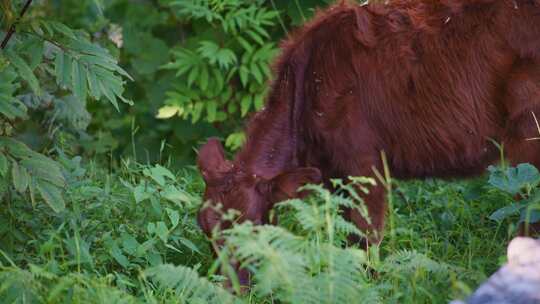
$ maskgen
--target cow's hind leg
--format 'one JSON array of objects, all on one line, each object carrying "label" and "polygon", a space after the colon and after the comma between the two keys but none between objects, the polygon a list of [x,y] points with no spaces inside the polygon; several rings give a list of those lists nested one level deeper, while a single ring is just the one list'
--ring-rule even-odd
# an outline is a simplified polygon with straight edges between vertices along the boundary
[{"label": "cow's hind leg", "polygon": [[[516,66],[508,83],[507,90],[504,102],[508,116],[505,126],[505,132],[502,140],[507,159],[512,165],[516,165],[520,163],[530,163],[540,169],[540,138],[540,131],[538,128],[536,119],[540,119],[540,63],[535,61],[526,61],[521,64]],[[529,234],[529,232],[540,233],[540,224],[535,224],[528,227],[520,226],[520,234]]]},{"label": "cow's hind leg", "polygon": [[504,135],[502,140],[504,144],[506,156],[512,164],[527,162],[539,167],[540,165],[540,140],[533,140],[540,137],[540,135],[535,120],[535,116],[540,119],[540,62],[531,60],[527,60],[516,65],[507,84],[507,89],[504,98],[504,105],[508,117],[505,123],[505,128]]}]

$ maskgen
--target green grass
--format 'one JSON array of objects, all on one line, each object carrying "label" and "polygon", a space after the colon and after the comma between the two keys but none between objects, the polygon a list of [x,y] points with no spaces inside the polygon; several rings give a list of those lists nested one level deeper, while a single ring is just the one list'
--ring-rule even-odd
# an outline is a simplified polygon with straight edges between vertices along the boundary
[{"label": "green grass", "polygon": [[[210,244],[196,224],[195,215],[201,203],[202,180],[193,168],[174,174],[162,166],[149,166],[125,162],[113,173],[93,163],[81,165],[78,159],[65,159],[66,175],[69,185],[66,197],[67,210],[57,215],[44,204],[32,205],[28,197],[11,190],[4,191],[4,204],[0,210],[0,298],[3,303],[216,303],[236,302],[259,303],[332,303],[347,301],[370,303],[443,303],[466,296],[501,265],[504,259],[506,245],[514,234],[515,216],[496,221],[489,218],[495,211],[512,204],[512,196],[496,187],[486,177],[472,180],[448,181],[433,180],[396,183],[391,198],[393,207],[389,212],[385,237],[380,247],[367,252],[343,246],[346,234],[355,230],[340,217],[339,206],[349,206],[360,202],[340,195],[332,195],[320,187],[312,188],[317,194],[304,201],[295,200],[285,203],[276,210],[280,219],[280,227],[254,227],[248,224],[238,226],[227,233],[229,245],[216,260],[210,249]],[[238,298],[219,286],[223,280],[218,270],[228,271],[225,262],[233,258],[252,270],[256,282],[250,292]]]}]

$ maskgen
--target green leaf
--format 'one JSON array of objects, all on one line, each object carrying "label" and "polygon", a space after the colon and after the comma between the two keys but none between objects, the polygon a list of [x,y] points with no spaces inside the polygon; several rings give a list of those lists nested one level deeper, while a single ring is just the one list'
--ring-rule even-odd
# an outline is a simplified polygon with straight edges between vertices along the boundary
[{"label": "green leaf", "polygon": [[114,71],[127,78],[133,81],[133,78],[124,70],[118,65],[116,60],[108,56],[109,55],[104,56],[82,55],[79,58],[80,61],[86,63],[89,67],[96,66],[101,67],[110,71]]},{"label": "green leaf", "polygon": [[133,192],[134,198],[136,203],[138,203],[149,198],[152,194],[154,191],[154,189],[146,186],[144,183],[142,183],[133,188]]},{"label": "green leaf", "polygon": [[181,237],[179,237],[179,241],[185,246],[189,248],[191,251],[196,252],[200,254],[202,254],[200,250],[198,248],[193,242],[188,239]]},{"label": "green leaf", "polygon": [[64,53],[63,58],[62,71],[60,77],[59,82],[64,88],[71,87],[72,79],[72,57],[70,56],[66,53]]},{"label": "green leaf", "polygon": [[216,120],[217,107],[217,103],[214,101],[208,101],[206,105],[207,114],[207,118],[208,122],[212,123],[213,122]]},{"label": "green leaf", "polygon": [[261,110],[264,106],[264,94],[256,94],[254,100],[254,104],[256,112],[257,111]]},{"label": "green leaf", "polygon": [[170,185],[167,187],[160,193],[163,198],[179,205],[183,203],[189,204],[194,200],[187,192],[183,191],[172,185]]},{"label": "green leaf", "polygon": [[202,102],[198,101],[196,103],[195,101],[194,107],[192,113],[192,123],[196,123],[200,119],[202,112],[204,104]]},{"label": "green leaf", "polygon": [[519,204],[516,203],[499,209],[493,213],[489,216],[489,219],[500,222],[501,221],[509,217],[514,216],[519,214],[521,209],[523,208],[523,205]]},{"label": "green leaf", "polygon": [[253,48],[249,42],[242,37],[240,36],[239,35],[236,39],[240,44],[248,53],[252,53],[254,49]]},{"label": "green leaf", "polygon": [[36,153],[33,157],[24,159],[20,161],[20,165],[26,168],[30,173],[34,177],[52,184],[58,187],[64,187],[66,182],[58,164],[54,161]]},{"label": "green leaf", "polygon": [[154,167],[143,170],[143,174],[148,177],[152,178],[157,183],[161,186],[165,186],[165,177],[166,177],[172,180],[175,180],[175,176],[167,169],[159,165],[157,165]]},{"label": "green leaf", "polygon": [[54,111],[55,118],[60,122],[67,123],[64,125],[74,131],[85,131],[90,123],[92,118],[86,108],[86,103],[72,95],[68,95],[62,98],[56,98],[54,101],[55,106]]},{"label": "green leaf", "polygon": [[111,247],[109,251],[109,253],[122,267],[127,268],[128,268],[130,264],[128,259],[127,258],[122,252],[116,243],[114,243]]},{"label": "green leaf", "polygon": [[225,144],[228,148],[234,151],[237,150],[242,147],[246,139],[245,134],[244,132],[237,132],[230,134],[227,138]]},{"label": "green leaf", "polygon": [[64,69],[64,60],[65,58],[64,53],[62,50],[58,50],[55,54],[55,72],[56,82],[59,86],[64,84],[63,79],[64,79],[63,75]]},{"label": "green leaf", "polygon": [[124,251],[131,255],[135,255],[140,245],[135,238],[131,235],[127,233],[123,235],[122,236],[122,246]]},{"label": "green leaf", "polygon": [[248,31],[245,33],[249,36],[260,45],[264,45],[264,40],[260,37],[258,33],[252,30]]},{"label": "green leaf", "polygon": [[117,62],[110,56],[108,51],[97,44],[94,44],[84,39],[73,39],[69,40],[68,47],[69,48],[84,54],[99,57],[110,60],[112,64]]},{"label": "green leaf", "polygon": [[261,72],[256,63],[257,62],[252,62],[250,66],[250,70],[252,74],[255,78],[256,80],[259,84],[263,84],[263,76]]},{"label": "green leaf", "polygon": [[214,68],[213,70],[212,68],[212,73],[214,77],[214,79],[216,83],[216,90],[217,92],[221,92],[223,89],[225,83],[223,75],[219,69]]},{"label": "green leaf", "polygon": [[199,72],[200,70],[198,66],[195,66],[190,72],[188,76],[188,86],[191,87],[195,81],[199,76]]},{"label": "green leaf", "polygon": [[27,158],[36,157],[37,153],[32,150],[25,144],[19,141],[9,137],[0,137],[0,144],[8,149],[9,154],[10,154],[16,158]]},{"label": "green leaf", "polygon": [[174,116],[179,112],[180,108],[177,106],[164,106],[160,108],[157,115],[156,114],[156,118],[161,119],[166,119],[170,118]]},{"label": "green leaf", "polygon": [[538,186],[540,183],[540,173],[535,167],[529,164],[521,164],[516,167],[510,167],[505,170],[492,166],[489,167],[490,176],[488,183],[494,187],[513,195],[519,193],[523,189],[527,187],[532,188]]},{"label": "green leaf", "polygon": [[228,69],[233,63],[237,62],[237,58],[235,54],[232,50],[228,49],[221,49],[216,55],[219,66],[223,69]]},{"label": "green leaf", "polygon": [[51,25],[48,21],[42,20],[37,20],[39,23],[47,33],[44,34],[48,36],[52,36],[54,35],[54,31]]},{"label": "green leaf", "polygon": [[0,94],[0,113],[1,113],[11,120],[18,118],[27,119],[27,112],[26,114],[27,109],[25,105],[18,100],[10,96],[4,94]]},{"label": "green leaf", "polygon": [[63,24],[59,22],[55,21],[51,21],[47,23],[57,32],[61,33],[66,36],[73,39],[77,39],[76,35],[75,34],[70,28]]},{"label": "green leaf", "polygon": [[119,108],[115,94],[105,85],[104,86],[103,82],[99,82],[99,86],[101,91],[110,102],[115,108],[118,112],[120,111]]},{"label": "green leaf", "polygon": [[37,189],[36,188],[36,184],[35,180],[30,179],[29,189],[30,199],[33,207],[37,206],[36,205],[36,201],[35,197]]},{"label": "green leaf", "polygon": [[20,57],[14,52],[11,50],[6,52],[7,57],[16,69],[22,79],[28,83],[33,92],[37,95],[41,95],[41,91],[38,79],[37,79],[29,65]]},{"label": "green leaf", "polygon": [[251,96],[249,95],[244,95],[241,101],[241,116],[243,117],[248,113],[251,106],[252,100]]},{"label": "green leaf", "polygon": [[246,87],[248,83],[249,73],[250,73],[248,68],[246,66],[242,65],[239,70],[240,79],[243,87]]},{"label": "green leaf", "polygon": [[8,161],[4,153],[0,153],[0,176],[4,177],[7,173],[8,169]]},{"label": "green leaf", "polygon": [[20,193],[24,193],[26,190],[28,186],[30,177],[29,176],[27,171],[24,167],[20,167],[17,162],[12,162],[12,177],[14,186],[16,191]]},{"label": "green leaf", "polygon": [[167,208],[166,210],[169,218],[172,224],[171,230],[172,229],[174,229],[179,223],[180,216],[178,211]]},{"label": "green leaf", "polygon": [[31,38],[31,39],[28,44],[24,46],[24,50],[28,50],[28,54],[30,59],[30,63],[29,65],[33,71],[42,61],[43,59],[44,44],[43,40],[40,39],[36,37],[35,38]]},{"label": "green leaf", "polygon": [[167,228],[166,224],[162,221],[158,221],[155,230],[156,235],[165,243],[167,242],[169,231]]},{"label": "green leaf", "polygon": [[262,36],[264,36],[264,37],[269,39],[270,37],[270,36],[267,31],[263,28],[259,26],[255,25],[254,24],[253,29]]},{"label": "green leaf", "polygon": [[202,67],[201,72],[199,79],[199,86],[201,89],[202,90],[207,90],[208,86],[209,79],[209,75],[208,68],[206,67]]},{"label": "green leaf", "polygon": [[57,186],[46,181],[39,181],[36,186],[41,196],[50,207],[54,211],[58,213],[65,209],[65,203],[62,194],[61,188]]},{"label": "green leaf", "polygon": [[87,78],[86,67],[80,64],[75,60],[73,60],[72,65],[72,83],[73,91],[75,95],[80,101],[85,102],[87,97],[88,92],[87,85]]},{"label": "green leaf", "polygon": [[528,223],[532,224],[540,222],[540,205],[532,205],[527,208],[523,208],[521,212],[519,223]]},{"label": "green leaf", "polygon": [[156,230],[156,226],[155,223],[150,222],[147,226],[147,230],[148,234],[152,235],[153,234],[154,234]]},{"label": "green leaf", "polygon": [[100,83],[98,82],[96,74],[95,74],[91,70],[87,71],[87,77],[90,93],[91,96],[96,100],[100,100],[102,96],[101,87]]}]

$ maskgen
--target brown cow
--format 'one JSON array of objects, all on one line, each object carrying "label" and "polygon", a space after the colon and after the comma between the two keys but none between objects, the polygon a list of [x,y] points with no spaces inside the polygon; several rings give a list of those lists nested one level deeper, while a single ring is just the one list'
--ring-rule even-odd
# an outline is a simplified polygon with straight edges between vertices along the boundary
[{"label": "brown cow", "polygon": [[[241,220],[250,220],[257,224],[268,223],[268,212],[277,201],[297,196],[297,188],[305,184],[352,176],[373,176],[373,168],[381,169],[381,150],[386,153],[391,173],[398,178],[469,176],[483,172],[486,166],[498,159],[498,152],[490,140],[504,143],[506,157],[513,163],[528,162],[540,166],[540,142],[525,139],[538,136],[532,112],[540,115],[540,0],[395,0],[364,5],[342,4],[331,7],[294,35],[283,44],[283,52],[276,65],[276,77],[264,109],[255,115],[249,123],[246,144],[233,161],[226,160],[220,142],[212,139],[199,151],[198,164],[207,184],[204,199],[241,212]],[[360,228],[369,232],[371,242],[380,242],[385,212],[384,191],[379,185],[365,198],[372,224],[368,224],[357,212],[347,211],[347,217]],[[200,210],[199,223],[207,234],[220,222],[220,216],[212,207]]]}]

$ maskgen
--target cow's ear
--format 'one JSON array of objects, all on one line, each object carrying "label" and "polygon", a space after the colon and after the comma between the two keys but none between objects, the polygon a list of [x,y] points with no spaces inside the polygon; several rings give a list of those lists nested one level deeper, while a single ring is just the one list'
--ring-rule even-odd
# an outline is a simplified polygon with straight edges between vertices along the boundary
[{"label": "cow's ear", "polygon": [[319,169],[311,167],[306,167],[304,168],[300,168],[285,172],[273,178],[271,182],[273,195],[275,201],[279,201],[292,198],[302,197],[303,193],[298,192],[299,188],[307,184],[319,184],[322,179]]},{"label": "cow's ear", "polygon": [[370,12],[368,12],[364,7],[360,7],[356,9],[356,29],[354,33],[355,38],[366,47],[371,48],[375,47],[377,43],[377,39],[373,22],[373,19]]},{"label": "cow's ear", "polygon": [[215,177],[218,175],[226,172],[232,168],[232,163],[226,160],[224,150],[222,145],[220,141],[215,138],[210,138],[206,144],[201,147],[198,154],[197,163],[200,170],[204,177],[207,182],[209,178]]}]

